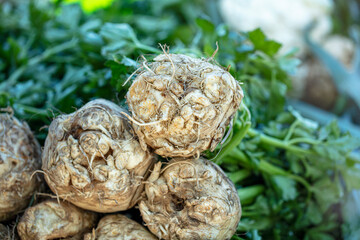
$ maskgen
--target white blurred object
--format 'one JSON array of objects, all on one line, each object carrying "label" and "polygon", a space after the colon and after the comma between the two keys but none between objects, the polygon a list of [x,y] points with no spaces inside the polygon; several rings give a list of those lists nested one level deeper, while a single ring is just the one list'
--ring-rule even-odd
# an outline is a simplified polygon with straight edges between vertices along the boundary
[{"label": "white blurred object", "polygon": [[338,35],[333,35],[331,36],[330,36],[325,40],[321,42],[321,44],[326,51],[328,52],[340,62],[348,69],[350,69],[352,64],[355,50],[355,44],[351,39]]},{"label": "white blurred object", "polygon": [[306,45],[303,39],[303,30],[312,22],[316,20],[317,24],[311,35],[312,39],[319,41],[327,35],[331,30],[332,26],[330,14],[334,6],[332,0],[220,0],[220,12],[226,23],[231,27],[239,31],[249,31],[260,27],[270,39],[273,39],[283,44],[281,52],[285,52],[295,47],[299,48],[299,56],[306,52]]}]

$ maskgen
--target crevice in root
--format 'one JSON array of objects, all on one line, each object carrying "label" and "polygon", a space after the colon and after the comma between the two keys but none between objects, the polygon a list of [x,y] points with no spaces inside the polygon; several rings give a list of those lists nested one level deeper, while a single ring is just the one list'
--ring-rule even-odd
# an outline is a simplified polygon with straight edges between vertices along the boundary
[{"label": "crevice in root", "polygon": [[55,195],[47,193],[37,193],[36,192],[35,197],[38,196],[44,196],[54,199],[56,199],[58,204],[59,204],[60,207],[61,205],[61,203],[60,198],[58,192],[57,194],[57,191]]},{"label": "crevice in root", "polygon": [[31,175],[30,178],[30,181],[36,173],[41,173],[45,175],[49,178],[48,172],[47,174],[45,171],[39,170],[34,171]]},{"label": "crevice in root", "polygon": [[107,158],[111,155],[112,157],[114,150],[111,148],[110,147],[108,151],[105,155],[103,154],[102,154],[103,153],[99,150],[102,156],[105,161],[107,161]]},{"label": "crevice in root", "polygon": [[81,134],[84,130],[79,126],[74,126],[76,127],[72,127],[70,131],[70,132],[67,133],[65,137],[66,139],[71,135],[74,139],[79,140],[79,138]]},{"label": "crevice in root", "polygon": [[185,205],[185,203],[184,199],[180,198],[173,194],[172,193],[171,198],[172,198],[171,203],[172,208],[176,211],[180,211],[184,209]]},{"label": "crevice in root", "polygon": [[41,192],[37,193],[34,195],[39,196],[46,196],[47,197],[56,199],[57,197],[57,196],[52,194],[46,193],[39,193]]}]

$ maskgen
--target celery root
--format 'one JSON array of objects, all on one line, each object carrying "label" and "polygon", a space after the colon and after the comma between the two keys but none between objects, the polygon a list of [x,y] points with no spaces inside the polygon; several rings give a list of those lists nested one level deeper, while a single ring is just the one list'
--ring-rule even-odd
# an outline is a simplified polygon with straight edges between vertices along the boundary
[{"label": "celery root", "polygon": [[189,239],[230,239],[235,232],[241,216],[241,207],[239,197],[233,184],[226,176],[219,166],[203,158],[197,159],[174,159],[165,167],[161,171],[161,163],[156,164],[152,173],[148,179],[145,188],[144,199],[140,202],[139,206],[143,219],[150,231],[160,238],[168,240]]},{"label": "celery root", "polygon": [[130,219],[123,215],[119,214],[113,215],[108,215],[102,218],[99,222],[97,228],[93,230],[93,232],[85,235],[84,240],[155,240],[159,239],[153,235],[145,228],[138,223]]},{"label": "celery root", "polygon": [[129,209],[135,205],[143,189],[142,179],[147,173],[149,168],[153,163],[154,155],[148,151],[142,150],[138,141],[133,134],[129,124],[123,116],[124,110],[110,101],[99,99],[88,103],[72,114],[59,116],[51,123],[42,157],[43,163],[42,168],[45,173],[45,178],[49,186],[56,195],[82,208],[98,212],[114,212]]},{"label": "celery root", "polygon": [[144,71],[136,77],[127,94],[127,100],[132,116],[132,123],[144,150],[149,145],[158,154],[165,157],[184,157],[199,156],[202,151],[209,149],[213,151],[222,138],[228,125],[236,112],[243,97],[243,93],[239,84],[226,69],[211,63],[209,59],[199,59],[179,54],[165,54],[156,57],[148,66],[144,62]]},{"label": "celery root", "polygon": [[58,202],[54,200],[48,200],[27,209],[21,219],[17,227],[20,238],[25,240],[28,239],[33,239],[42,240],[63,238],[80,239],[83,233],[90,230],[95,224],[97,214],[80,209],[73,205],[67,202]]},{"label": "celery root", "polygon": [[25,122],[21,122],[9,113],[2,113],[0,116],[0,195],[0,222],[9,219],[27,206],[31,197],[40,184],[37,177],[32,177],[33,172],[40,168],[41,162],[41,153],[40,146],[34,137],[29,127]]}]

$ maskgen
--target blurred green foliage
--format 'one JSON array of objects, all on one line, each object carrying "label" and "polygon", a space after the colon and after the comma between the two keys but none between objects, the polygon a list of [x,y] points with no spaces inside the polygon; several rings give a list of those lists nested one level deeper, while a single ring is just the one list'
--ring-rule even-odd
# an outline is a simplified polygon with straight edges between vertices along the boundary
[{"label": "blurred green foliage", "polygon": [[102,8],[106,8],[112,5],[112,4],[114,0],[66,0],[63,2],[70,3],[80,3],[81,6],[84,12],[89,13],[90,13]]},{"label": "blurred green foliage", "polygon": [[295,73],[299,61],[290,53],[281,56],[277,54],[281,44],[268,39],[259,28],[245,34],[234,32],[222,23],[213,24],[218,17],[213,11],[216,1],[164,0],[138,0],[116,1],[109,7],[102,8],[90,13],[84,13],[79,4],[64,4],[60,1],[18,1],[4,2],[0,7],[0,107],[12,106],[16,116],[28,122],[40,141],[46,137],[47,130],[41,127],[48,125],[54,116],[63,113],[69,113],[93,98],[106,98],[122,105],[129,84],[123,84],[143,61],[142,55],[149,60],[161,52],[158,44],[168,44],[172,53],[182,53],[200,57],[211,57],[219,45],[219,49],[213,60],[217,64],[227,67],[232,75],[241,82],[245,95],[244,102],[230,132],[230,138],[213,153],[205,153],[209,158],[221,165],[235,183],[243,205],[243,216],[234,239],[296,239],[321,240],[342,239],[358,230],[347,221],[355,221],[344,203],[353,200],[347,198],[349,192],[360,187],[359,160],[351,155],[352,150],[360,146],[359,140],[341,132],[334,121],[324,127],[302,116],[287,104],[286,93],[291,87],[290,75]]}]

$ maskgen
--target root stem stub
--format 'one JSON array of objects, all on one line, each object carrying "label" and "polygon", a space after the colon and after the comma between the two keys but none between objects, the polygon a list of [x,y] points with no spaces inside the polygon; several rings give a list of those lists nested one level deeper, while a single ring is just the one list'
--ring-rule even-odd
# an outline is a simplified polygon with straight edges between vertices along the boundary
[{"label": "root stem stub", "polygon": [[[198,155],[203,151],[208,149],[212,151],[221,140],[227,127],[237,110],[243,97],[243,92],[238,82],[224,69],[205,60],[190,57],[185,55],[165,53],[154,58],[154,62],[149,63],[147,68],[136,77],[127,94],[127,101],[134,120],[133,125],[144,150],[149,146],[154,149],[156,153],[164,157],[190,157]],[[146,123],[157,123],[148,125]]]},{"label": "root stem stub", "polygon": [[[203,158],[197,159],[173,159],[165,170],[160,174],[161,170],[158,164],[156,164],[154,170],[150,176],[145,187],[144,199],[140,202],[139,207],[144,221],[151,232],[161,239],[172,240],[185,240],[190,239],[194,240],[209,239],[223,240],[231,238],[235,232],[241,216],[241,207],[239,198],[235,187],[218,165]],[[192,164],[185,164],[190,161]]]}]

